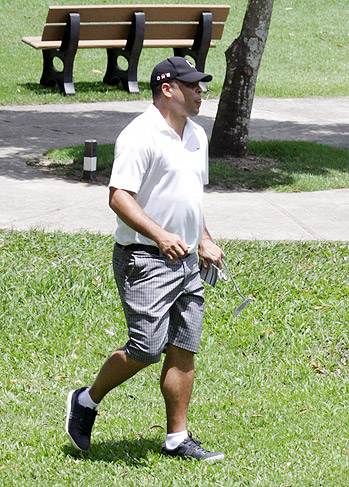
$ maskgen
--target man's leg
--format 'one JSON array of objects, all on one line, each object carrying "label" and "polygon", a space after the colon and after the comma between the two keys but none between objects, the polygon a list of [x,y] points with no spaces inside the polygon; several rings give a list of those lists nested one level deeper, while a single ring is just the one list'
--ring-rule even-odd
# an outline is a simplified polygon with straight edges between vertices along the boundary
[{"label": "man's leg", "polygon": [[70,392],[68,396],[67,408],[66,431],[74,447],[80,450],[85,451],[89,450],[91,433],[97,412],[96,408],[101,400],[108,392],[134,375],[140,370],[147,366],[147,364],[133,360],[125,353],[123,349],[120,349],[115,352],[107,359],[99,373],[93,385],[89,390],[85,387]]},{"label": "man's leg", "polygon": [[194,354],[191,352],[172,345],[168,345],[162,371],[160,383],[162,393],[165,401],[167,418],[167,433],[169,434],[184,431],[187,427],[187,418],[188,408],[193,387],[194,377]]},{"label": "man's leg", "polygon": [[143,368],[147,367],[148,364],[134,360],[127,355],[123,349],[119,349],[111,354],[104,364],[89,391],[92,400],[98,404],[108,392],[130,378]]},{"label": "man's leg", "polygon": [[194,354],[184,349],[179,348],[173,345],[168,345],[161,376],[161,390],[165,400],[167,417],[167,432],[166,441],[163,445],[162,452],[164,455],[188,458],[195,458],[198,460],[211,462],[224,459],[224,454],[221,452],[212,452],[200,446],[200,441],[196,440],[187,431],[187,419],[188,409],[194,381]]}]

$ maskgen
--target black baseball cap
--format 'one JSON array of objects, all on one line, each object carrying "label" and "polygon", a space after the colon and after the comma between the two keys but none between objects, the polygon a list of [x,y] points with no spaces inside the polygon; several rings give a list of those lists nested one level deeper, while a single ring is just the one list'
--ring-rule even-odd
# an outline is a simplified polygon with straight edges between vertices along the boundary
[{"label": "black baseball cap", "polygon": [[190,83],[200,81],[207,82],[212,80],[212,76],[197,70],[193,64],[188,59],[178,56],[168,58],[156,65],[152,73],[151,78],[150,85],[155,86],[174,79]]}]

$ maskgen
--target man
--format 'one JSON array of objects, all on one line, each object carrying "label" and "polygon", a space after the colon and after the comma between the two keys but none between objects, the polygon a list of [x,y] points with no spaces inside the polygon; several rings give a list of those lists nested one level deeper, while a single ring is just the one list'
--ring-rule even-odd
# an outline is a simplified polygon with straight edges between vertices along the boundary
[{"label": "man", "polygon": [[187,432],[187,414],[194,381],[194,354],[198,351],[204,312],[204,292],[200,277],[196,252],[205,266],[211,263],[221,267],[224,254],[212,241],[204,226],[202,209],[203,187],[208,181],[208,146],[205,131],[187,117],[199,114],[201,95],[200,81],[209,82],[213,77],[199,71],[184,57],[172,57],[155,66],[151,78],[153,104],[123,130],[116,142],[114,163],[110,183],[110,206],[116,214],[118,223],[113,258],[114,273],[128,326],[129,340],[125,346],[111,354],[100,371],[93,385],[69,392],[66,431],[74,447],[84,451],[90,447],[90,436],[98,405],[106,394],[148,365],[159,361],[162,353],[166,352],[159,384],[165,401],[167,420],[167,435],[162,450],[163,455],[189,457],[210,461],[223,459],[224,453],[207,451]]}]

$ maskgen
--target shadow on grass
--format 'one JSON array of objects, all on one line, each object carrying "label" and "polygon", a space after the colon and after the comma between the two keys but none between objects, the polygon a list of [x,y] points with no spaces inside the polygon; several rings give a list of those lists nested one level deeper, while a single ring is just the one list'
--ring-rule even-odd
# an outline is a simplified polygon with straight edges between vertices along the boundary
[{"label": "shadow on grass", "polygon": [[[141,96],[150,95],[151,93],[149,83],[143,82],[139,82],[139,94],[131,94],[125,91],[120,83],[113,85],[109,85],[99,81],[79,81],[74,82],[75,92],[75,96],[66,98],[72,100],[77,97],[83,96],[89,99],[97,98],[102,101],[101,95],[108,95],[112,94],[117,95],[117,99],[122,100],[137,100]],[[38,83],[27,82],[18,85],[23,92],[29,92],[36,95],[58,95],[64,97],[59,91],[57,84],[52,87],[46,87]]]},{"label": "shadow on grass", "polygon": [[160,455],[161,453],[162,442],[158,439],[151,439],[139,438],[139,439],[104,442],[92,444],[88,452],[80,452],[69,445],[63,445],[63,451],[65,455],[69,455],[74,457],[85,458],[91,461],[95,462],[104,461],[102,462],[116,463],[121,462],[130,466],[136,467],[147,462],[149,453],[152,452]]}]

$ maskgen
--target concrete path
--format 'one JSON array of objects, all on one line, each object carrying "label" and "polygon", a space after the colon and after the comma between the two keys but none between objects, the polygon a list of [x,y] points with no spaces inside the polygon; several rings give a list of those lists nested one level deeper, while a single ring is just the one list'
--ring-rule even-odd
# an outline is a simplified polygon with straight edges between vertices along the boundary
[{"label": "concrete path", "polygon": [[[73,232],[82,230],[111,234],[115,228],[115,218],[107,203],[108,194],[107,187],[63,180],[45,175],[26,165],[26,160],[54,148],[83,144],[86,139],[95,138],[99,144],[113,142],[123,127],[149,105],[149,101],[83,104],[75,103],[61,105],[13,106],[0,108],[0,228],[11,228],[21,230],[35,228]],[[206,221],[214,237],[249,239],[292,240],[349,240],[349,188],[339,190],[310,193],[232,192],[205,192],[204,204]],[[349,98],[329,99],[265,99],[255,98],[250,127],[250,139],[309,140],[349,149]],[[200,116],[196,119],[210,136],[217,108],[217,99],[203,102]]]}]

